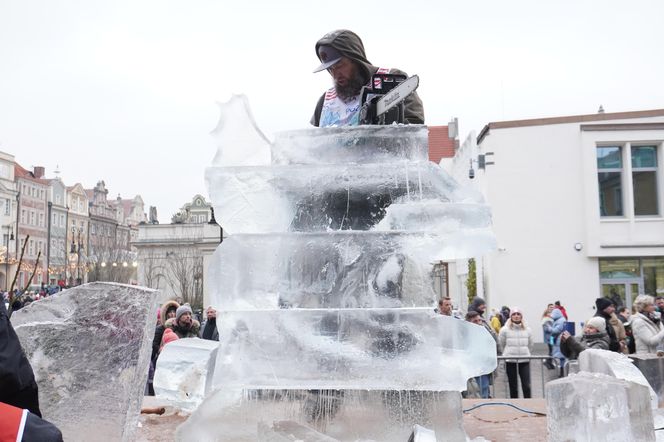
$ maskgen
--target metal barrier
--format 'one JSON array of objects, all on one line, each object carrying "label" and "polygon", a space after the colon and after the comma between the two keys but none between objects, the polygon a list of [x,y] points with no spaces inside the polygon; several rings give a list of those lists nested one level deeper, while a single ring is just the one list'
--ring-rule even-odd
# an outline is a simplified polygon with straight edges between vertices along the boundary
[{"label": "metal barrier", "polygon": [[[510,395],[505,363],[507,361],[519,363],[529,363],[531,391],[531,398],[541,398],[545,397],[545,384],[550,381],[567,375],[568,364],[566,359],[562,365],[558,359],[547,355],[535,355],[526,357],[524,356],[519,357],[503,356],[498,357],[498,365],[493,374],[493,381],[490,390],[492,398],[509,398]],[[519,397],[523,397],[523,391],[520,376],[517,375],[518,389]],[[547,361],[551,362],[552,370],[545,365]]]}]

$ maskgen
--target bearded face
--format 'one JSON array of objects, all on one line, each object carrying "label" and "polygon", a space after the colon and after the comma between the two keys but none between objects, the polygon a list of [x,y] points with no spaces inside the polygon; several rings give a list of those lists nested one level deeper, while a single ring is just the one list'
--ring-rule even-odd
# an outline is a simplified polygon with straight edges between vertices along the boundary
[{"label": "bearded face", "polygon": [[333,79],[335,88],[337,95],[343,99],[347,99],[355,96],[359,94],[365,82],[360,73],[358,66],[351,60],[345,57],[342,58],[342,59],[330,68],[328,70]]},{"label": "bearded face", "polygon": [[182,314],[178,320],[177,321],[178,326],[182,329],[187,330],[188,330],[192,327],[193,323],[193,321],[192,317],[190,313],[186,312],[186,313]]}]

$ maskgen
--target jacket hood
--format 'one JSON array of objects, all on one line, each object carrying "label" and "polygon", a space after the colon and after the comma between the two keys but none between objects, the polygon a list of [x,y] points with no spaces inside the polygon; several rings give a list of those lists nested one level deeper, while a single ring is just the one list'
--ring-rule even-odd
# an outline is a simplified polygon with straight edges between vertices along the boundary
[{"label": "jacket hood", "polygon": [[482,305],[486,305],[486,303],[483,299],[479,297],[475,297],[468,308],[468,311],[475,311],[481,314],[483,313],[476,309]]},{"label": "jacket hood", "polygon": [[551,313],[551,318],[555,321],[561,318],[563,318],[563,316],[562,312],[558,309],[556,307]]},{"label": "jacket hood", "polygon": [[324,45],[333,47],[337,50],[344,56],[354,61],[359,65],[365,81],[368,81],[376,69],[367,59],[363,43],[359,36],[350,30],[341,29],[330,32],[317,41],[315,48],[316,55],[318,58],[318,50],[320,46]]},{"label": "jacket hood", "polygon": [[174,307],[176,310],[180,306],[179,303],[174,300],[169,300],[164,303],[161,308],[160,317],[160,325],[164,325],[166,321],[166,313],[170,307]]}]

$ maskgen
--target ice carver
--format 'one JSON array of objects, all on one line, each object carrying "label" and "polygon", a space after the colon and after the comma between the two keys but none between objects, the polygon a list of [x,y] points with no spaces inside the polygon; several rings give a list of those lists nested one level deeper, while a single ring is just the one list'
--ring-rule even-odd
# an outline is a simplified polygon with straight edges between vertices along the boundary
[{"label": "ice carver", "polygon": [[[321,96],[317,103],[313,116],[310,121],[313,126],[321,127],[358,125],[360,121],[361,93],[362,87],[370,84],[373,74],[380,73],[398,74],[407,75],[402,71],[395,69],[381,68],[373,65],[368,61],[362,41],[358,35],[348,30],[335,30],[320,38],[315,46],[316,53],[321,62],[314,72],[326,70],[330,73],[334,85]],[[412,124],[424,124],[424,112],[422,102],[417,93],[413,92],[404,101],[404,122]]]}]

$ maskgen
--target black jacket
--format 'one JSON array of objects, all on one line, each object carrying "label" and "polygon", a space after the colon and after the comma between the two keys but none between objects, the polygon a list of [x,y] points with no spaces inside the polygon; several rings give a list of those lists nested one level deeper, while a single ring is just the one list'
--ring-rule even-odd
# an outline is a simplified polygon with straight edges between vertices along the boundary
[{"label": "black jacket", "polygon": [[10,322],[4,303],[0,301],[0,401],[19,408],[26,409],[41,418],[38,399],[38,390],[33,371],[29,362],[22,348],[19,340]]},{"label": "black jacket", "polygon": [[[327,34],[318,41],[315,47],[316,54],[318,57],[318,48],[322,45],[331,46],[338,50],[341,54],[355,62],[359,67],[365,84],[368,84],[372,76],[379,68],[373,65],[368,61],[363,44],[359,36],[353,32],[348,30],[337,30]],[[406,98],[404,105],[404,110],[405,122],[412,124],[424,124],[424,115],[423,104],[416,91]],[[325,94],[324,92],[317,102],[315,110],[310,122],[315,126],[319,125]],[[397,69],[391,69],[389,74],[397,74],[406,75],[406,73]]]},{"label": "black jacket", "polygon": [[617,337],[615,330],[610,323],[610,319],[611,319],[610,315],[606,315],[603,311],[599,311],[594,315],[602,318],[605,320],[606,328],[606,332],[609,338],[609,346],[608,350],[616,352],[620,352],[620,344]]}]

